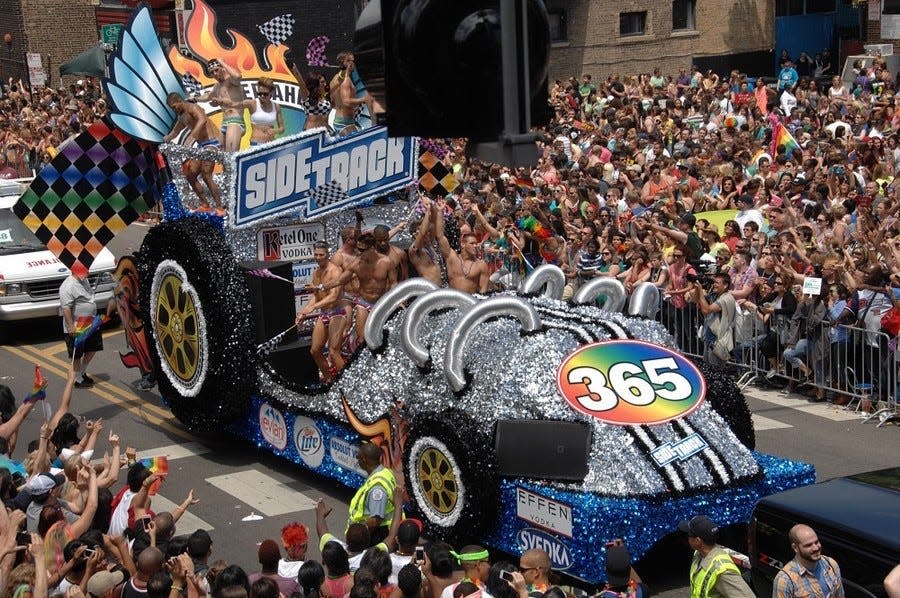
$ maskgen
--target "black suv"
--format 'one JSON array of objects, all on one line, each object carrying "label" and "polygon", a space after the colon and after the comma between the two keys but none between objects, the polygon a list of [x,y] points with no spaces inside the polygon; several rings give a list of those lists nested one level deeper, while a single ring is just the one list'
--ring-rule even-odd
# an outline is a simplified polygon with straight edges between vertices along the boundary
[{"label": "black suv", "polygon": [[836,560],[841,570],[847,598],[884,597],[883,579],[900,561],[900,467],[888,469],[849,476],[786,491],[763,498],[758,502],[750,521],[748,544],[754,588],[758,596],[767,597],[772,595],[772,587],[775,576],[784,564],[794,557],[788,537],[789,528],[798,523],[808,524],[816,531],[824,553]]}]

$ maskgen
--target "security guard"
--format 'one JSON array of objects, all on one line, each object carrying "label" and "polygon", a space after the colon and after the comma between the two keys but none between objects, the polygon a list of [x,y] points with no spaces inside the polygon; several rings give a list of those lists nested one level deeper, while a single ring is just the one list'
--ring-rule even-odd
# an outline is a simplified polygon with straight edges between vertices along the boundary
[{"label": "security guard", "polygon": [[360,466],[369,476],[357,491],[349,505],[348,525],[355,523],[363,523],[368,527],[371,533],[371,544],[375,545],[384,540],[388,535],[394,515],[394,509],[392,498],[394,490],[397,486],[397,481],[392,471],[381,465],[381,450],[375,445],[369,442],[364,442],[361,447],[358,454],[358,462]]},{"label": "security guard", "polygon": [[689,520],[680,521],[679,530],[687,534],[689,545],[694,551],[690,572],[691,598],[755,598],[755,594],[741,576],[740,571],[724,548],[717,544],[718,526],[705,515],[698,515]]}]

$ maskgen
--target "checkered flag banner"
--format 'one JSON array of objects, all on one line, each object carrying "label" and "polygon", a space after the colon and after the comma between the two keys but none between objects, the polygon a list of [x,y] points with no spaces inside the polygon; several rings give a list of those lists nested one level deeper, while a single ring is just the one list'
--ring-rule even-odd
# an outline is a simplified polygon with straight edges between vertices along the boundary
[{"label": "checkered flag banner", "polygon": [[191,73],[185,73],[181,79],[182,85],[189,96],[201,95],[202,85]]},{"label": "checkered flag banner", "polygon": [[306,52],[306,58],[309,66],[322,67],[326,67],[333,66],[328,64],[325,54],[325,49],[330,40],[329,37],[323,35],[312,38],[309,43]]},{"label": "checkered flag banner", "polygon": [[345,191],[338,181],[332,180],[331,182],[320,185],[311,191],[311,198],[314,200],[317,210],[349,199],[349,195]]},{"label": "checkered flag banner", "polygon": [[78,262],[89,268],[100,251],[119,233],[157,202],[160,173],[156,161],[156,146],[129,136],[118,129],[110,129],[103,121],[97,121],[86,130],[62,144],[57,155],[43,168],[13,207],[13,212],[68,269]]},{"label": "checkered flag banner", "polygon": [[264,37],[272,44],[278,46],[289,38],[293,33],[293,28],[295,20],[292,14],[289,13],[276,17],[257,27]]},{"label": "checkered flag banner", "polygon": [[267,355],[280,345],[287,334],[297,327],[295,324],[257,346],[256,351],[258,355]]}]

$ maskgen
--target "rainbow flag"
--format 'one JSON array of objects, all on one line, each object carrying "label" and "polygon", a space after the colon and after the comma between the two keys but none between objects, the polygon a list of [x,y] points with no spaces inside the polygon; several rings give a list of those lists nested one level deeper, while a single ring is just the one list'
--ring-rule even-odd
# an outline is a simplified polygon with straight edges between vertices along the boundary
[{"label": "rainbow flag", "polygon": [[46,392],[47,382],[43,376],[39,365],[35,365],[33,386],[30,392],[23,400],[24,404],[37,402],[46,398]]},{"label": "rainbow flag", "polygon": [[157,474],[159,477],[151,486],[148,491],[150,495],[155,495],[158,491],[164,477],[169,473],[168,461],[167,456],[155,456],[157,457],[144,458],[139,461],[142,465],[152,473]]},{"label": "rainbow flag", "polygon": [[770,147],[770,155],[775,156],[777,151],[778,146],[784,145],[785,149],[785,155],[789,158],[794,150],[802,151],[799,144],[789,131],[783,124],[779,122],[775,126]]},{"label": "rainbow flag", "polygon": [[75,332],[74,347],[78,348],[82,346],[90,336],[104,324],[110,320],[106,315],[101,316],[96,315],[94,316],[81,316],[76,321]]},{"label": "rainbow flag", "polygon": [[515,177],[516,186],[521,189],[528,190],[533,190],[535,187],[533,180],[529,177]]}]

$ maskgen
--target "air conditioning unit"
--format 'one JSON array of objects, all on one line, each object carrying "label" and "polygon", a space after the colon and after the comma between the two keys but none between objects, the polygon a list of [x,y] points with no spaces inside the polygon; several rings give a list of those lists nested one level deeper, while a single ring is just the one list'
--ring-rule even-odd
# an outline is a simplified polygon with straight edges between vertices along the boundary
[{"label": "air conditioning unit", "polygon": [[864,50],[867,55],[875,55],[888,56],[893,54],[893,44],[868,44],[864,46]]}]

